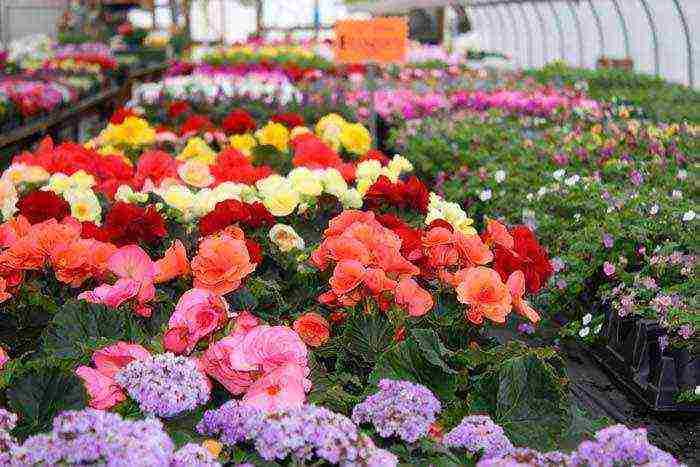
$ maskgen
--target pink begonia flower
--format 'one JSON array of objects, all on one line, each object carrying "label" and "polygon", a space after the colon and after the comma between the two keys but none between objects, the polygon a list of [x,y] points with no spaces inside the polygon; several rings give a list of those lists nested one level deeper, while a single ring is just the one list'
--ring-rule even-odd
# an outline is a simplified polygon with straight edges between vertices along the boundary
[{"label": "pink begonia flower", "polygon": [[248,311],[243,311],[235,318],[233,332],[245,334],[252,329],[260,325],[260,320]]},{"label": "pink begonia flower", "polygon": [[184,293],[180,298],[174,312],[169,321],[168,330],[164,337],[165,348],[176,353],[191,353],[198,341],[211,333],[225,323],[227,317],[228,305],[222,297],[210,291],[196,288]]},{"label": "pink begonia flower", "polygon": [[519,270],[512,272],[506,282],[511,294],[513,306],[516,312],[530,320],[531,322],[536,323],[540,320],[539,314],[524,300],[525,288],[525,280],[524,273]]},{"label": "pink begonia flower", "polygon": [[431,294],[422,288],[411,278],[405,278],[400,281],[396,287],[395,292],[395,302],[400,306],[406,309],[409,315],[416,317],[426,314],[433,306],[433,300]]},{"label": "pink begonia flower", "polygon": [[284,326],[273,326],[261,325],[251,330],[246,334],[241,347],[242,352],[248,362],[259,366],[260,370],[266,373],[288,363],[296,364],[308,371],[307,348],[297,333],[291,328]]},{"label": "pink begonia flower", "polygon": [[5,350],[1,347],[0,348],[0,368],[1,370],[10,359],[8,355]]},{"label": "pink begonia flower", "polygon": [[253,383],[248,389],[243,399],[244,403],[257,408],[267,413],[272,413],[287,409],[298,408],[305,402],[305,377],[303,368],[295,364],[286,364],[275,369]]},{"label": "pink begonia flower", "polygon": [[91,367],[81,366],[75,372],[77,376],[83,380],[87,391],[90,397],[89,406],[95,409],[104,410],[108,409],[126,399],[126,396],[122,390],[116,383],[113,378],[104,375]]},{"label": "pink begonia flower", "polygon": [[125,367],[134,360],[140,360],[150,357],[150,352],[140,345],[121,341],[99,350],[94,353],[92,358],[96,368],[101,374],[113,378],[119,370]]},{"label": "pink begonia flower", "polygon": [[239,395],[244,393],[254,380],[254,372],[258,367],[246,361],[240,349],[245,335],[240,333],[229,336],[223,338],[209,348],[200,359],[205,373],[218,381],[233,395]]},{"label": "pink begonia flower", "polygon": [[113,286],[104,284],[91,291],[82,292],[77,298],[93,303],[102,304],[115,308],[132,298],[137,298],[138,302],[136,309],[137,314],[146,317],[150,317],[151,309],[145,304],[155,297],[154,279],[156,274],[156,268],[154,263],[147,254],[139,247],[135,245],[129,245],[121,248],[111,255],[107,262],[107,268],[119,278]]},{"label": "pink begonia flower", "polygon": [[78,299],[84,300],[96,304],[102,304],[113,308],[117,308],[130,299],[137,295],[140,287],[138,282],[128,279],[120,279],[113,285],[104,284],[91,291],[84,292],[78,295]]}]

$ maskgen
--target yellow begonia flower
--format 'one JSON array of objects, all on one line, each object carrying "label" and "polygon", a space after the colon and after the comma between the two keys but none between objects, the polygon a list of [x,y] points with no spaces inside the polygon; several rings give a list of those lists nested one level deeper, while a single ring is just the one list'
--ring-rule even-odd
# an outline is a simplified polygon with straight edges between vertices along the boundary
[{"label": "yellow begonia flower", "polygon": [[70,189],[63,194],[63,196],[70,206],[71,210],[71,216],[81,222],[93,222],[99,226],[101,222],[101,208],[99,200],[93,191],[89,189]]},{"label": "yellow begonia flower", "polygon": [[255,135],[261,145],[271,145],[281,152],[287,152],[289,144],[289,131],[283,124],[272,122],[268,122],[265,126],[258,130]]},{"label": "yellow begonia flower", "polygon": [[130,116],[125,119],[123,123],[117,125],[113,124],[109,124],[105,130],[100,134],[100,138],[104,145],[135,147],[149,145],[154,143],[156,139],[156,131],[151,127],[147,121],[138,117]]},{"label": "yellow begonia flower", "polygon": [[159,190],[158,193],[166,204],[171,207],[178,210],[183,213],[185,219],[191,218],[192,212],[191,212],[196,200],[195,196],[185,185],[171,185],[163,190]]},{"label": "yellow begonia flower", "polygon": [[320,177],[306,167],[297,167],[289,173],[287,178],[291,182],[292,188],[300,193],[300,194],[311,197],[317,197],[321,195],[323,191],[323,185]]},{"label": "yellow begonia flower", "polygon": [[23,163],[14,163],[2,174],[2,178],[16,185],[23,183],[40,183],[49,179],[50,175],[44,168],[39,166],[27,165]]},{"label": "yellow begonia flower", "polygon": [[13,217],[17,210],[16,205],[18,201],[18,195],[14,185],[12,182],[3,178],[0,181],[0,212],[2,215],[3,221],[6,221]]},{"label": "yellow begonia flower", "polygon": [[291,226],[284,224],[276,224],[269,230],[269,239],[283,252],[287,252],[296,249],[302,250],[305,246],[304,241]]},{"label": "yellow begonia flower", "polygon": [[372,138],[370,132],[362,125],[358,123],[350,124],[348,123],[341,127],[341,131],[339,136],[341,144],[349,152],[356,155],[363,155],[367,153],[371,147]]},{"label": "yellow begonia flower", "polygon": [[231,147],[239,151],[249,158],[251,157],[253,148],[257,147],[257,141],[254,136],[248,133],[243,134],[239,134],[233,135],[229,138],[229,143]]},{"label": "yellow begonia flower", "polygon": [[193,137],[188,140],[185,147],[176,158],[178,161],[185,161],[194,160],[209,165],[213,165],[216,161],[217,155],[207,144],[201,137]]},{"label": "yellow begonia flower", "polygon": [[215,180],[209,169],[209,165],[193,159],[186,162],[178,167],[177,172],[181,179],[188,185],[198,188],[205,188],[213,184]]}]

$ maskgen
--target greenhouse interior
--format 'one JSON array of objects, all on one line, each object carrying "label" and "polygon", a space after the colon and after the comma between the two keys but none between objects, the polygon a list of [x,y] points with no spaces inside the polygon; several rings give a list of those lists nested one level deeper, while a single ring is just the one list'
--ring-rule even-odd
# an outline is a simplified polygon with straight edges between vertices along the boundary
[{"label": "greenhouse interior", "polygon": [[247,466],[700,467],[700,282],[698,278],[700,185],[700,0],[0,0],[0,466]]}]

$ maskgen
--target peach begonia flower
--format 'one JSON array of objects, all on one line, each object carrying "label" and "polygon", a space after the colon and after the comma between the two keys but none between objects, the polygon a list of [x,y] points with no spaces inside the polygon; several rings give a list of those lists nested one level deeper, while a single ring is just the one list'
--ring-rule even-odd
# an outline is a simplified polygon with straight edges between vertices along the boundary
[{"label": "peach begonia flower", "polygon": [[0,253],[0,269],[8,271],[18,271],[37,270],[42,268],[46,260],[46,256],[37,239],[34,235],[29,234],[18,239],[7,249]]},{"label": "peach begonia flower", "polygon": [[67,217],[60,223],[54,219],[50,219],[39,224],[34,225],[28,235],[34,235],[42,251],[48,257],[54,248],[74,241],[80,238],[81,229],[81,225],[71,217]]},{"label": "peach begonia flower", "polygon": [[469,321],[480,325],[485,317],[497,323],[504,323],[506,316],[511,312],[511,294],[507,287],[501,280],[499,275],[495,270],[481,266],[459,270],[455,275],[456,288],[458,301],[465,304],[469,305],[466,315]]},{"label": "peach begonia flower", "polygon": [[164,336],[164,343],[166,349],[175,353],[190,353],[201,338],[210,334],[225,323],[227,319],[228,305],[222,297],[208,290],[194,288],[186,292],[181,296],[169,321],[167,330]]},{"label": "peach begonia flower", "polygon": [[140,284],[134,280],[126,279],[120,279],[113,285],[104,284],[90,291],[86,291],[78,295],[78,299],[84,300],[91,303],[100,304],[113,308],[117,308],[129,299],[133,298],[137,295],[140,288]]},{"label": "peach begonia flower", "polygon": [[505,226],[496,220],[490,219],[487,221],[486,236],[486,243],[489,244],[494,243],[503,246],[504,248],[511,249],[514,247],[514,239]]},{"label": "peach begonia flower", "polygon": [[465,265],[468,266],[484,265],[490,263],[493,259],[493,254],[486,244],[484,244],[478,235],[466,235],[458,231],[455,234],[456,246]]},{"label": "peach begonia flower", "polygon": [[429,266],[438,270],[458,265],[459,260],[459,253],[455,246],[455,237],[452,231],[444,227],[434,227],[425,233],[422,238],[422,243]]},{"label": "peach begonia flower", "polygon": [[409,315],[414,317],[423,316],[432,308],[434,303],[431,294],[422,288],[410,277],[400,280],[395,290],[395,302],[401,307],[406,309]]},{"label": "peach begonia flower", "polygon": [[7,282],[4,277],[0,277],[0,303],[2,303],[11,298],[13,296],[8,292],[7,291],[7,286],[8,288]]},{"label": "peach begonia flower", "polygon": [[194,287],[206,289],[221,295],[224,295],[239,288],[243,279],[255,270],[256,265],[250,261],[250,257],[244,240],[230,237],[226,235],[213,235],[204,239],[200,244],[198,254],[192,261],[191,266],[194,277]]},{"label": "peach begonia flower", "polygon": [[366,273],[366,269],[362,263],[356,260],[342,260],[336,264],[333,274],[329,281],[333,293],[338,296],[343,295],[351,291],[361,284]]},{"label": "peach begonia flower", "polygon": [[20,238],[24,236],[29,232],[31,225],[25,217],[19,215],[1,224],[0,225],[0,248],[7,248]]},{"label": "peach begonia flower", "polygon": [[93,275],[94,269],[91,259],[91,254],[94,240],[88,239],[81,239],[61,244],[55,245],[50,254],[50,261],[58,280],[72,287],[77,288]]},{"label": "peach begonia flower", "polygon": [[519,270],[512,272],[508,278],[506,283],[511,294],[513,306],[516,312],[530,320],[531,322],[535,323],[539,322],[540,318],[539,314],[524,300],[525,288],[525,277],[523,272]]},{"label": "peach begonia flower", "polygon": [[190,273],[190,265],[184,245],[180,240],[175,240],[165,253],[163,258],[155,262],[156,274],[154,282],[158,284],[167,282],[173,279],[184,275]]},{"label": "peach begonia flower", "polygon": [[324,237],[331,237],[340,235],[351,225],[356,222],[365,223],[375,221],[374,213],[370,211],[365,212],[356,210],[344,210],[341,214],[330,220],[328,227],[324,232]]},{"label": "peach begonia flower", "polygon": [[295,320],[293,324],[293,329],[301,338],[304,343],[311,347],[317,347],[321,346],[327,342],[330,336],[330,326],[327,320],[322,316],[316,313],[309,312],[302,315]]},{"label": "peach begonia flower", "polygon": [[305,401],[305,391],[306,381],[303,368],[294,364],[287,364],[277,368],[256,381],[249,387],[243,399],[243,403],[250,405],[266,413],[273,413],[283,410],[301,407]]},{"label": "peach begonia flower", "polygon": [[363,283],[370,293],[374,295],[378,295],[384,292],[392,291],[396,288],[397,282],[388,278],[383,269],[375,268],[368,268],[363,278]]},{"label": "peach begonia flower", "polygon": [[120,386],[111,378],[88,366],[80,366],[75,372],[78,377],[82,379],[90,399],[89,406],[95,409],[102,410],[106,410],[125,400],[126,396]]}]

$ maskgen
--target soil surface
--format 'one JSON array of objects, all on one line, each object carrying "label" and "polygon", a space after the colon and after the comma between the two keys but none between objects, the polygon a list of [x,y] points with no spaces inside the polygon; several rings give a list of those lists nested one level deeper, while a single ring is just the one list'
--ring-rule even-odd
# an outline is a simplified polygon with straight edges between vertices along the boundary
[{"label": "soil surface", "polygon": [[671,453],[681,461],[692,467],[700,467],[700,415],[678,416],[656,413],[647,409],[645,405],[636,399],[634,395],[627,393],[596,361],[589,351],[579,343],[567,343],[561,345],[562,354],[565,358],[573,396],[578,405],[586,410],[593,417],[607,417],[614,421],[632,427],[646,427],[651,442],[660,448]]}]

